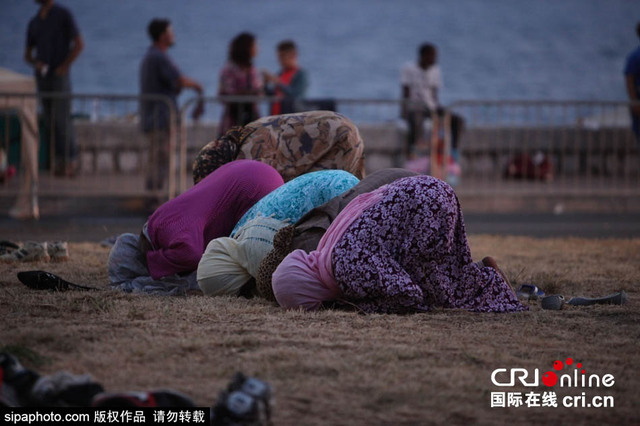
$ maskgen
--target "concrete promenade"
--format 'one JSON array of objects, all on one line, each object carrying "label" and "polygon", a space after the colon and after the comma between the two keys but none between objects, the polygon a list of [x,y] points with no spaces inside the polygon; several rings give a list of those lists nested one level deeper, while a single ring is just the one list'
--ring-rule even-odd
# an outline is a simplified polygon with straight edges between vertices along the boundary
[{"label": "concrete promenade", "polygon": [[[616,214],[586,213],[551,214],[547,213],[517,214],[501,214],[469,213],[464,216],[468,234],[522,235],[543,238],[561,238],[572,237],[595,238],[640,238],[640,215],[620,213]],[[35,240],[42,241],[62,240],[77,242],[99,242],[105,238],[125,232],[138,233],[147,218],[144,214],[111,216],[70,214],[66,215],[44,217],[38,221],[19,221],[0,216],[0,239],[15,241]]]}]

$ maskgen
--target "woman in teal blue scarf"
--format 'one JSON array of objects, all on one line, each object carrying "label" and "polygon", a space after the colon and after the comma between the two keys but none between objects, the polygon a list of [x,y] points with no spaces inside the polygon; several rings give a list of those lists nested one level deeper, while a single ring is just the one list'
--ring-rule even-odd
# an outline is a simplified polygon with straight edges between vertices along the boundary
[{"label": "woman in teal blue scarf", "polygon": [[358,184],[359,180],[348,172],[341,170],[323,170],[304,174],[284,184],[264,197],[245,213],[236,225],[231,234],[232,238],[246,222],[260,215],[268,217],[272,216],[276,219],[284,221],[288,219],[292,223],[297,222],[304,214],[338,196]]}]

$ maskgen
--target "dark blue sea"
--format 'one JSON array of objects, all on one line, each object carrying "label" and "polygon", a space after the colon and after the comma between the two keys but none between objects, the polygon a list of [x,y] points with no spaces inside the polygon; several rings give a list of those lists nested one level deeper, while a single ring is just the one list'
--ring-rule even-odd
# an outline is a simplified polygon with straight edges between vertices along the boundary
[{"label": "dark blue sea", "polygon": [[[73,11],[87,46],[71,71],[75,93],[137,94],[139,61],[149,44],[145,26],[154,17],[167,17],[172,20],[177,42],[170,54],[183,71],[204,84],[208,95],[216,94],[218,72],[225,60],[229,40],[239,32],[250,31],[258,37],[260,51],[256,61],[257,67],[276,70],[275,46],[281,39],[292,38],[299,43],[301,63],[311,74],[310,97],[395,99],[399,96],[399,69],[405,62],[415,60],[417,46],[426,40],[438,45],[445,86],[441,94],[444,103],[465,99],[625,100],[622,70],[626,55],[639,44],[634,27],[640,19],[640,3],[636,0],[396,0],[232,0],[59,0]],[[26,24],[37,11],[37,3],[29,0],[0,0],[0,66],[23,72],[31,72],[23,59]]]}]

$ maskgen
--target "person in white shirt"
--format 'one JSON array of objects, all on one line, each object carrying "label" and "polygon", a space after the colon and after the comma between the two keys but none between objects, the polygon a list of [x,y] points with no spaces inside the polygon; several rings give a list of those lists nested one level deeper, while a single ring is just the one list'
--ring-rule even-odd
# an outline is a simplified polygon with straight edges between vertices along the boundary
[{"label": "person in white shirt", "polygon": [[[442,86],[442,75],[437,62],[437,48],[428,42],[419,46],[417,63],[408,63],[401,69],[401,79],[403,103],[402,116],[407,120],[409,128],[408,137],[408,144],[409,152],[413,151],[417,141],[423,138],[422,131],[422,126],[424,119],[434,116],[443,117],[446,111],[439,103],[438,94]],[[457,148],[459,136],[464,124],[463,118],[456,114],[452,114],[451,118],[452,146],[454,159],[457,155]]]}]

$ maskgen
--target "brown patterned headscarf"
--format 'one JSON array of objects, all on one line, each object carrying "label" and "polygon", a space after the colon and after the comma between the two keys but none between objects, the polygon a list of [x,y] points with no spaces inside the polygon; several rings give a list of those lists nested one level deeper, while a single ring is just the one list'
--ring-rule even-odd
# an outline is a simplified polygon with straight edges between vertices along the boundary
[{"label": "brown patterned headscarf", "polygon": [[208,143],[202,148],[192,165],[194,184],[198,183],[212,172],[223,165],[236,159],[240,150],[241,141],[243,140],[242,135],[243,127],[238,126],[232,128],[219,138]]},{"label": "brown patterned headscarf", "polygon": [[294,232],[294,225],[289,225],[280,229],[275,235],[273,241],[273,248],[262,261],[259,267],[256,279],[256,291],[258,296],[277,303],[272,288],[272,275],[276,268],[291,251],[291,242]]}]

